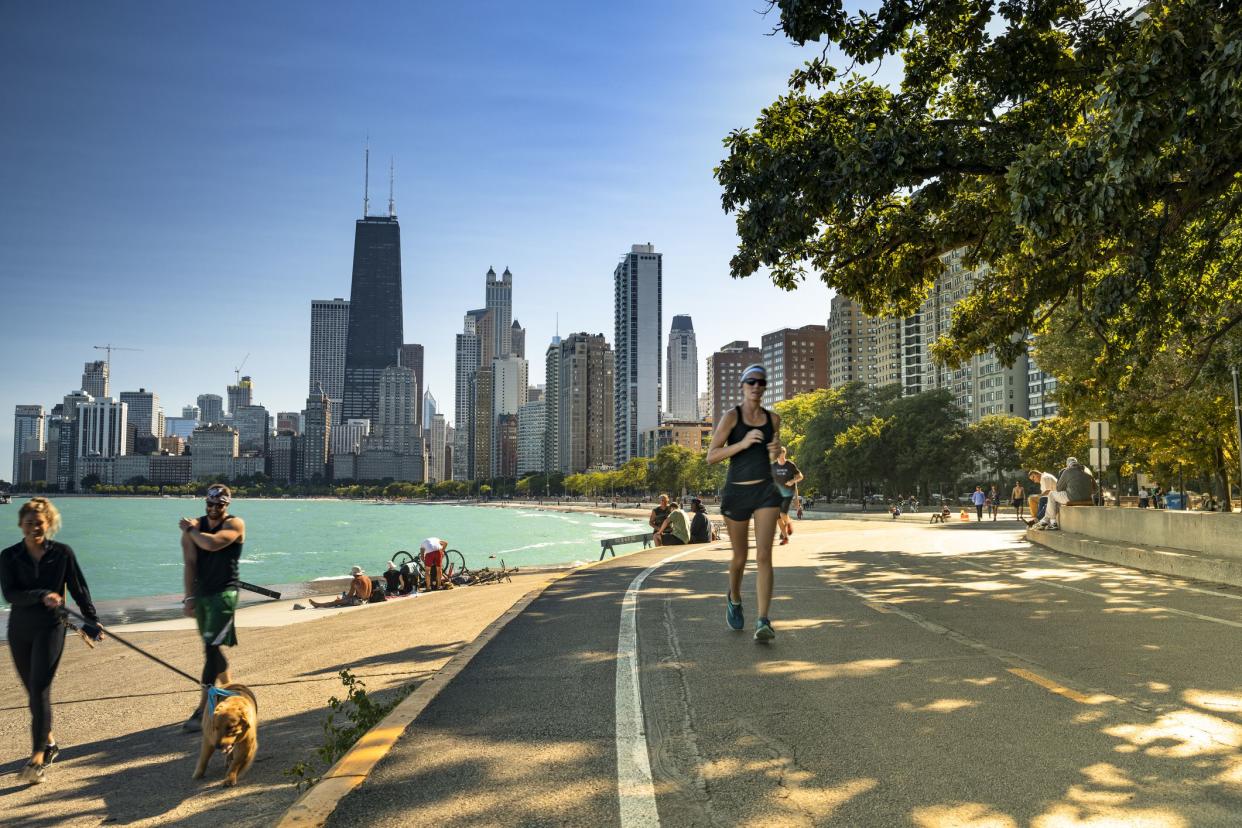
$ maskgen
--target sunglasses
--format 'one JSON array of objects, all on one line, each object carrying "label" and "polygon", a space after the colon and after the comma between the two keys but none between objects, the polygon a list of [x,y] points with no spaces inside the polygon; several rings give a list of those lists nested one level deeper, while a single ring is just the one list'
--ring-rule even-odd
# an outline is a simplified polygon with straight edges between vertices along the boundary
[{"label": "sunglasses", "polygon": [[745,379],[743,384],[753,386],[766,387],[767,383],[765,379],[752,379]]}]

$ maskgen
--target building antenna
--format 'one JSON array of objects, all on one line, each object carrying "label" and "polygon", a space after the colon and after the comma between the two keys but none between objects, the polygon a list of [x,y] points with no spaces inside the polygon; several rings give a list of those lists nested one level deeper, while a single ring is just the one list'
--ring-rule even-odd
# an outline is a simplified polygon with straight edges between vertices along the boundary
[{"label": "building antenna", "polygon": [[390,189],[388,211],[389,218],[395,218],[394,182],[395,173],[394,172],[394,160],[392,156],[390,156]]},{"label": "building antenna", "polygon": [[364,167],[364,202],[363,219],[367,218],[369,213],[369,134],[368,134],[366,143]]},{"label": "building antenna", "polygon": [[559,337],[559,312],[556,312],[555,317],[556,323],[555,321],[556,336]]}]

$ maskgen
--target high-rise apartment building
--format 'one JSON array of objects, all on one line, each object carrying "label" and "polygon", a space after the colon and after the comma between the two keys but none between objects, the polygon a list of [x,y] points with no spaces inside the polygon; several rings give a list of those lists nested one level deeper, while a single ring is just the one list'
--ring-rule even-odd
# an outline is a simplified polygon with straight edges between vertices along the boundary
[{"label": "high-rise apartment building", "polygon": [[250,376],[241,376],[238,384],[227,386],[227,394],[230,416],[235,416],[239,408],[252,405],[254,398],[254,389],[253,382]]},{"label": "high-rise apartment building", "polygon": [[46,452],[47,450],[47,479],[49,483],[54,483],[60,492],[72,491],[74,481],[74,467],[76,456],[76,408],[73,416],[64,415],[48,417]]},{"label": "high-rise apartment building", "polygon": [[165,416],[157,393],[141,388],[137,391],[122,391],[119,396],[120,401],[127,404],[129,423],[134,426],[136,435],[141,436],[153,435],[161,438],[165,433],[164,422]]},{"label": "high-rise apartment building", "polygon": [[129,429],[127,405],[105,396],[78,406],[76,446],[78,458],[93,457],[117,457],[127,453]]},{"label": "high-rise apartment building", "polygon": [[224,410],[222,397],[215,394],[205,394],[197,396],[197,405],[200,411],[199,422],[205,424],[219,423],[224,421]]},{"label": "high-rise apartment building", "polygon": [[292,431],[279,431],[271,440],[269,454],[269,473],[273,480],[282,483],[292,483],[301,480],[301,452],[300,447],[301,437]]},{"label": "high-rise apartment building", "polygon": [[75,390],[64,396],[62,406],[62,415],[71,420],[76,420],[78,407],[82,404],[93,401],[93,396],[81,390]]},{"label": "high-rise apartment building", "polygon": [[338,418],[343,397],[345,368],[349,326],[350,302],[340,297],[329,300],[313,300],[311,304],[310,359],[308,393],[313,394],[316,388],[322,388],[332,402]]},{"label": "high-rise apartment building", "polygon": [[667,348],[667,401],[666,410],[670,419],[695,420],[699,419],[698,402],[698,357],[696,340],[692,319],[689,315],[674,315]]},{"label": "high-rise apartment building", "polygon": [[512,306],[513,276],[507,266],[501,277],[497,277],[495,270],[489,267],[486,277],[486,309],[492,311],[494,320],[495,339],[491,350],[486,356],[504,357],[512,353],[512,325],[513,321]]},{"label": "high-rise apartment building", "polygon": [[559,373],[555,384],[558,400],[556,407],[558,452],[561,472],[568,474],[582,472],[590,468],[611,465],[615,462],[615,435],[614,431],[615,401],[615,354],[602,334],[574,333],[560,342]]},{"label": "high-rise apartment building", "polygon": [[546,402],[542,398],[534,401],[529,401],[519,409],[517,416],[518,438],[517,477],[543,472],[544,467],[546,420]]},{"label": "high-rise apartment building", "polygon": [[308,481],[318,479],[327,480],[329,475],[329,453],[332,416],[330,399],[318,389],[308,397],[306,407],[302,413],[304,428],[301,445],[303,478]]},{"label": "high-rise apartment building", "polygon": [[362,451],[365,440],[371,434],[371,426],[370,421],[363,419],[351,419],[342,424],[331,426],[329,454],[334,457],[338,455],[357,454]]},{"label": "high-rise apartment building", "polygon": [[[420,344],[408,343],[402,345],[399,354],[398,365],[414,370],[418,401],[422,400],[425,386],[424,365],[424,346]],[[426,427],[426,421],[423,417],[421,401],[415,414],[419,427]]]},{"label": "high-rise apartment building", "polygon": [[379,402],[375,432],[382,448],[403,455],[422,454],[422,436],[418,420],[421,401],[418,395],[415,371],[410,367],[391,366],[381,371]]},{"label": "high-rise apartment building", "polygon": [[297,411],[285,411],[276,413],[276,429],[277,433],[284,432],[289,432],[295,434],[300,434],[302,430],[301,413]]},{"label": "high-rise apartment building", "polygon": [[201,416],[201,412],[198,406],[187,405],[182,407],[181,418],[192,419],[196,421],[200,420]]},{"label": "high-rise apartment building", "polygon": [[263,455],[267,453],[269,442],[269,417],[267,409],[260,405],[245,405],[237,407],[233,415],[233,427],[238,431],[239,451],[243,453]]},{"label": "high-rise apartment building", "polygon": [[652,244],[631,245],[631,252],[623,256],[614,271],[615,375],[614,403],[615,407],[615,465],[620,466],[633,457],[641,456],[642,432],[659,425],[662,390],[662,254],[656,252]]},{"label": "high-rise apartment building", "polygon": [[720,350],[709,357],[707,370],[709,389],[712,395],[711,421],[714,426],[728,410],[740,404],[743,400],[740,383],[742,370],[751,364],[762,363],[762,351],[749,345],[749,341],[739,340],[727,344]]},{"label": "high-rise apartment building", "polygon": [[545,411],[544,455],[542,469],[545,474],[550,474],[562,468],[559,451],[559,382],[561,366],[561,338],[554,335],[545,353],[545,382],[544,391]]},{"label": "high-rise apartment building", "polygon": [[493,475],[492,456],[493,439],[496,422],[492,407],[493,403],[493,372],[489,362],[488,367],[481,367],[475,372],[472,387],[474,396],[472,432],[471,434],[473,470],[470,478],[477,480],[487,479]]},{"label": "high-rise apartment building", "polygon": [[496,417],[495,434],[494,469],[493,476],[501,478],[514,478],[517,474],[518,440],[518,420],[516,414],[500,414]]},{"label": "high-rise apartment building", "polygon": [[829,340],[829,363],[828,374],[831,387],[836,388],[855,381],[867,382],[871,375],[872,358],[874,354],[873,325],[865,315],[858,304],[839,294],[832,296],[828,322]]},{"label": "high-rise apartment building", "polygon": [[807,325],[797,329],[787,328],[763,335],[761,341],[762,361],[767,371],[767,383],[763,403],[768,408],[776,403],[816,389],[828,388],[828,334],[825,325]]},{"label": "high-rise apartment building", "polygon": [[472,437],[473,427],[474,393],[473,388],[474,376],[479,367],[480,346],[478,332],[478,319],[487,312],[485,308],[468,312],[464,317],[463,333],[456,335],[455,361],[455,408],[454,463],[453,480],[467,480],[473,478],[473,444]]},{"label": "high-rise apartment building", "polygon": [[12,483],[25,482],[19,474],[22,453],[43,451],[45,447],[45,413],[42,405],[17,405],[15,408]]},{"label": "high-rise apartment building", "polygon": [[110,397],[110,364],[106,361],[85,362],[81,386],[82,390],[93,397]]},{"label": "high-rise apartment building", "polygon": [[202,425],[195,429],[191,437],[190,444],[193,477],[197,480],[213,480],[226,479],[232,476],[235,470],[233,462],[239,455],[239,443],[237,430],[224,424]]},{"label": "high-rise apartment building", "polygon": [[397,364],[403,339],[402,275],[399,222],[394,214],[384,217],[365,216],[356,222],[343,395],[342,420],[365,418],[375,422],[379,401],[380,377],[384,369]]},{"label": "high-rise apartment building", "polygon": [[[504,435],[498,427],[494,430],[492,450],[493,476],[512,477],[516,472],[516,457],[517,445],[516,416],[521,406],[527,402],[526,396],[528,387],[528,365],[526,359],[511,355],[494,359],[492,363],[492,415],[499,423],[499,418],[511,416],[516,418],[505,427],[512,426],[513,432],[512,458],[501,451],[500,441]],[[511,473],[505,474],[505,469]]]}]

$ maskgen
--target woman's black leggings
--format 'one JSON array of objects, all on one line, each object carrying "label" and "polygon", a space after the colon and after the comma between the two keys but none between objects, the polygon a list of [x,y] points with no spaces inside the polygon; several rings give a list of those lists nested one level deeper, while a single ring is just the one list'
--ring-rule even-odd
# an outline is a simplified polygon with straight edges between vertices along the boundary
[{"label": "woman's black leggings", "polygon": [[52,727],[52,708],[50,698],[50,689],[64,648],[65,628],[58,625],[54,627],[39,626],[31,628],[11,625],[9,629],[9,645],[15,665],[28,694],[28,702],[32,718],[31,725],[32,753],[40,751],[46,747]]}]

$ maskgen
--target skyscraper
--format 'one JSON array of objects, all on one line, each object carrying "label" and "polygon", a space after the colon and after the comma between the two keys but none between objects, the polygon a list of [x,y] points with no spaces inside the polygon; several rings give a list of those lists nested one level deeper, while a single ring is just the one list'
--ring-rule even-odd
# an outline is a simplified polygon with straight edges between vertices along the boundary
[{"label": "skyscraper", "polygon": [[485,356],[503,357],[512,353],[512,300],[513,278],[507,266],[501,277],[497,277],[493,268],[488,268],[486,286],[486,309],[493,312],[496,337],[491,352]]},{"label": "skyscraper", "polygon": [[334,405],[335,416],[339,417],[343,395],[346,354],[348,339],[350,302],[341,298],[329,300],[313,300],[311,304],[310,361],[308,393],[314,394],[316,387],[321,387]]},{"label": "skyscraper", "polygon": [[466,312],[463,323],[463,333],[456,336],[455,395],[455,426],[453,460],[453,480],[467,480],[473,478],[473,461],[474,377],[480,364],[479,320],[489,312],[485,308]]},{"label": "skyscraper", "polygon": [[108,397],[101,397],[78,406],[76,449],[78,458],[93,457],[116,457],[127,453],[128,420],[128,406],[122,402],[116,402]]},{"label": "skyscraper", "polygon": [[253,383],[250,376],[242,376],[237,384],[227,386],[227,392],[229,407],[229,414],[234,417],[241,406],[253,405]]},{"label": "skyscraper", "polygon": [[542,472],[544,468],[546,424],[546,401],[541,398],[537,400],[529,401],[518,410],[518,434],[517,473],[519,477],[529,474]]},{"label": "skyscraper", "polygon": [[561,467],[559,448],[559,388],[561,353],[561,337],[554,336],[545,352],[545,406],[544,413],[545,425],[543,470],[546,475],[558,471]]},{"label": "skyscraper", "polygon": [[402,286],[400,227],[395,215],[377,217],[364,215],[356,224],[343,394],[342,419],[364,418],[375,422],[378,411],[380,378],[384,369],[397,364],[403,339]]},{"label": "skyscraper", "polygon": [[421,422],[425,430],[429,428],[434,417],[439,411],[437,400],[432,394],[429,388],[422,393],[422,418]]},{"label": "skyscraper", "polygon": [[224,417],[223,400],[219,395],[211,394],[198,395],[196,402],[200,411],[199,422],[203,424],[210,424],[223,422]]},{"label": "skyscraper", "polygon": [[691,317],[687,315],[674,315],[672,322],[667,350],[667,401],[666,410],[672,420],[697,420],[700,415],[698,408],[698,362],[696,338]]},{"label": "skyscraper", "polygon": [[268,448],[269,437],[268,418],[268,410],[262,405],[244,405],[238,407],[233,414],[233,426],[238,434],[239,451],[246,453],[265,454]]},{"label": "skyscraper", "polygon": [[45,449],[45,413],[42,405],[16,405],[15,410],[13,456],[13,473],[10,480],[15,483],[20,481],[19,469],[21,455],[26,452],[37,452]]},{"label": "skyscraper", "polygon": [[153,435],[159,437],[164,436],[164,413],[157,393],[141,388],[137,391],[131,391],[121,392],[119,396],[120,401],[128,405],[128,422],[134,426],[136,435],[141,436]]},{"label": "skyscraper", "polygon": [[302,412],[305,431],[301,440],[303,476],[305,480],[326,479],[328,475],[328,464],[332,416],[330,399],[318,389],[307,398],[306,409]]},{"label": "skyscraper", "polygon": [[92,361],[85,363],[81,386],[82,390],[94,397],[106,397],[110,395],[109,384],[110,365],[105,361]]},{"label": "skyscraper", "polygon": [[526,333],[525,329],[521,327],[519,322],[515,319],[511,326],[511,354],[525,359],[525,337]]},{"label": "skyscraper", "polygon": [[421,402],[425,385],[424,366],[424,347],[420,344],[405,343],[401,347],[398,354],[398,365],[412,369],[415,375],[415,383],[419,404],[415,413],[416,422],[422,427],[426,428],[426,422],[422,415]]},{"label": "skyscraper", "polygon": [[653,244],[631,245],[631,252],[623,256],[614,271],[615,371],[615,465],[620,466],[633,457],[641,456],[642,432],[659,424],[662,389],[662,254],[655,252]]},{"label": "skyscraper", "polygon": [[447,425],[444,415],[433,412],[428,420],[429,426],[427,430],[429,447],[427,476],[428,482],[435,483],[447,479],[445,475],[445,453],[447,441]]}]

